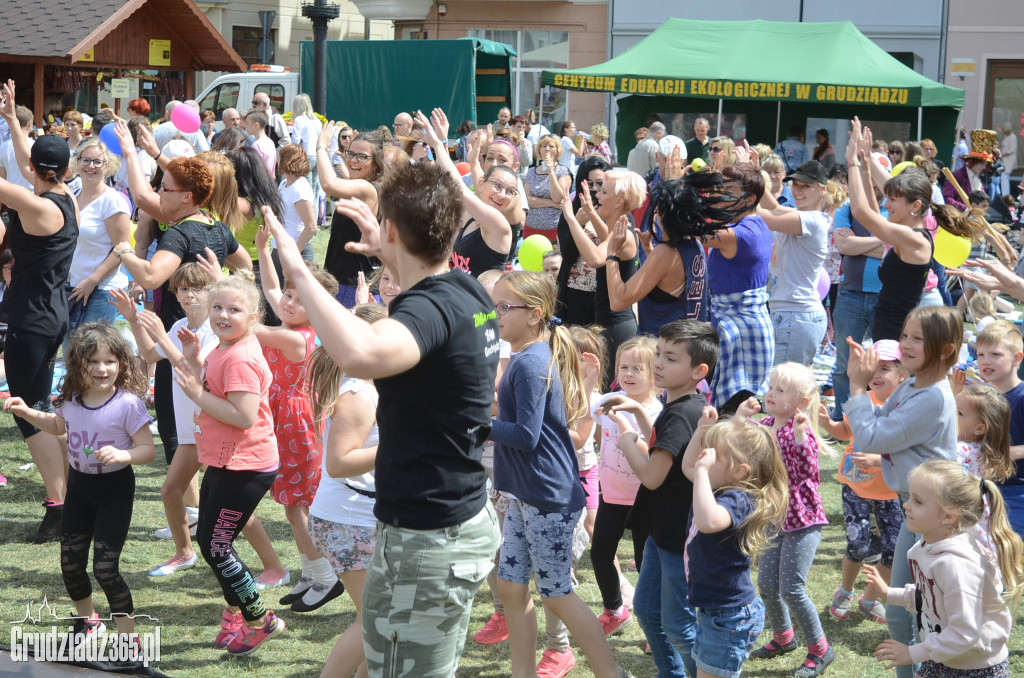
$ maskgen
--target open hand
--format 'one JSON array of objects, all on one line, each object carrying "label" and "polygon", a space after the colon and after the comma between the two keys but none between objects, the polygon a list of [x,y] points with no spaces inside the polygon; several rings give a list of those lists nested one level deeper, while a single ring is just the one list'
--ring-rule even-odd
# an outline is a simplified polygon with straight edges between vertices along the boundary
[{"label": "open hand", "polygon": [[107,303],[116,307],[118,311],[125,319],[131,323],[137,318],[137,310],[135,302],[129,294],[123,290],[117,288],[110,290],[110,298]]},{"label": "open hand", "polygon": [[893,639],[886,639],[877,648],[874,654],[878,662],[888,662],[884,669],[891,669],[897,666],[913,664],[908,646]]}]

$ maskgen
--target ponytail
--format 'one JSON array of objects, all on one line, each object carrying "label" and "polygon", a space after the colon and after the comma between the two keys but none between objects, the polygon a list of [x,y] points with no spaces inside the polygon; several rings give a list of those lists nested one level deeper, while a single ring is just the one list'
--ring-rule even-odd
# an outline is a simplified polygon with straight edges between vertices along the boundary
[{"label": "ponytail", "polygon": [[1004,500],[998,486],[988,479],[982,479],[979,486],[983,489],[980,501],[984,511],[984,501],[987,496],[990,514],[989,519],[989,533],[996,548],[996,553],[1002,576],[1003,595],[1012,613],[1015,617],[1021,601],[1024,596],[1024,546],[1020,537],[1012,528],[1008,519]]},{"label": "ponytail", "polygon": [[954,235],[968,238],[976,242],[981,242],[991,230],[985,218],[985,213],[978,208],[970,207],[963,212],[950,205],[932,205],[933,214],[939,227]]},{"label": "ponytail", "polygon": [[569,331],[558,321],[550,331],[549,344],[552,355],[551,365],[549,369],[549,382],[552,377],[551,369],[557,368],[562,387],[567,426],[571,429],[578,420],[586,414],[589,408],[588,394],[585,389],[580,364],[580,355]]}]

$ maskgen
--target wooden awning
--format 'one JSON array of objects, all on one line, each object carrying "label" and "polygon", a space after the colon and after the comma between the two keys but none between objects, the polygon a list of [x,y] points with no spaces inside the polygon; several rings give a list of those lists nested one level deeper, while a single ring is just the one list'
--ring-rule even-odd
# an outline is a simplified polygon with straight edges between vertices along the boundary
[{"label": "wooden awning", "polygon": [[192,0],[58,0],[44,4],[34,0],[5,0],[4,16],[8,24],[0,34],[0,59],[13,62],[69,66],[73,64],[108,68],[149,69],[184,71],[245,71],[246,64]]}]

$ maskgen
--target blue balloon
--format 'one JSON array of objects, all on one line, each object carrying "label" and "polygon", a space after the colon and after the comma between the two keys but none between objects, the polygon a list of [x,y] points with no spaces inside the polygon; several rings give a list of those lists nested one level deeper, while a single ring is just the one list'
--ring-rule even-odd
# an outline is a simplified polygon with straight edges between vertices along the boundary
[{"label": "blue balloon", "polygon": [[104,126],[100,131],[99,138],[107,147],[110,152],[118,156],[123,156],[120,142],[117,136],[114,124],[111,123]]}]

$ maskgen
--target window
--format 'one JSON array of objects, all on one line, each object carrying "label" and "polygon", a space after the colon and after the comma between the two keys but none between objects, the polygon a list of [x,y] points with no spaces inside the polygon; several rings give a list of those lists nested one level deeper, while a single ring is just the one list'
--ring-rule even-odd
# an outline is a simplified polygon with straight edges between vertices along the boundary
[{"label": "window", "polygon": [[[201,110],[213,110],[219,122],[224,110],[228,108],[238,108],[238,102],[240,87],[239,82],[228,82],[219,85],[213,89],[199,103]],[[247,110],[247,106],[243,105],[240,110]]]},{"label": "window", "polygon": [[[986,89],[986,104],[984,114],[984,124],[987,129],[995,130],[1003,152],[1007,157],[1003,159],[1007,171],[1013,172],[1015,168],[1024,165],[1024,154],[1018,148],[1017,141],[1021,141],[1021,132],[1024,121],[1024,61],[1000,61],[988,62]],[[1014,141],[1006,140],[1007,136],[1013,137]]]},{"label": "window", "polygon": [[287,106],[285,102],[284,86],[280,84],[258,84],[254,89],[254,95],[257,93],[266,93],[270,99],[270,104],[273,109],[278,112],[282,112],[290,109],[290,101]]},{"label": "window", "polygon": [[519,56],[512,61],[512,107],[515,114],[522,114],[529,108],[537,110],[543,109],[541,124],[553,131],[555,123],[568,118],[568,91],[541,85],[541,72],[546,69],[565,69],[569,67],[569,33],[565,31],[470,29],[467,35],[507,44],[514,48]]},{"label": "window", "polygon": [[[232,47],[248,65],[260,63],[257,49],[263,37],[263,32],[261,27],[232,26]],[[272,27],[267,36],[272,44],[277,45],[277,29]]]}]

